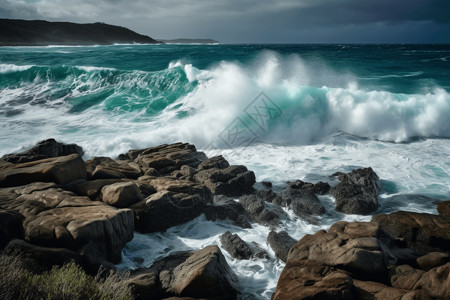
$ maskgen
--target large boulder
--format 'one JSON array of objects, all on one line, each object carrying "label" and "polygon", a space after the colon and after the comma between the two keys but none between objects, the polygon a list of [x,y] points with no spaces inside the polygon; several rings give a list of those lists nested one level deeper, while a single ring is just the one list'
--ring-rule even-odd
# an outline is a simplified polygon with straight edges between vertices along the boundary
[{"label": "large boulder", "polygon": [[210,190],[204,186],[190,181],[175,180],[168,178],[156,178],[158,179],[147,178],[149,183],[158,191],[145,199],[131,206],[135,214],[135,222],[136,230],[143,233],[163,231],[169,228],[189,221],[197,217],[203,213],[207,205],[211,203],[213,199]]},{"label": "large boulder", "polygon": [[108,260],[115,263],[120,262],[122,250],[126,243],[132,239],[134,231],[134,223],[133,212],[129,209],[117,209],[100,202],[95,202],[86,197],[77,195],[71,192],[66,191],[51,183],[35,183],[24,186],[0,189],[0,206],[9,210],[15,211],[23,216],[24,239],[36,245],[51,247],[67,248],[82,254],[88,259],[97,260]]},{"label": "large boulder", "polygon": [[5,154],[2,158],[2,160],[15,164],[19,163],[23,163],[50,158],[61,156],[66,156],[72,154],[77,154],[81,156],[83,155],[83,151],[81,147],[75,144],[66,144],[60,143],[51,138],[47,140],[41,141],[32,148],[20,153]]},{"label": "large boulder", "polygon": [[345,300],[354,300],[352,289],[353,287],[353,280],[349,275],[344,273],[333,267],[328,266],[320,262],[305,260],[295,260],[293,261],[288,261],[278,281],[276,290],[272,297],[272,300],[281,300],[294,299],[298,300],[305,299],[327,299],[332,300],[336,299]]},{"label": "large boulder", "polygon": [[377,174],[370,168],[366,168],[362,169],[358,169],[346,174],[342,173],[337,173],[333,174],[341,182],[331,189],[331,194],[336,198],[336,210],[348,214],[358,214],[367,215],[377,210],[378,206],[378,194],[381,188]]},{"label": "large boulder", "polygon": [[381,247],[376,237],[378,232],[378,227],[376,223],[369,223],[359,222],[349,223],[342,221],[333,225],[328,232],[322,230],[317,232],[313,235],[306,235],[291,248],[288,255],[287,260],[305,260],[303,259],[318,261],[330,266],[335,266],[348,271],[357,275],[361,278],[370,277],[383,278],[387,277],[385,258]]},{"label": "large boulder", "polygon": [[382,214],[373,216],[372,221],[377,223],[380,229],[380,240],[388,246],[390,250],[392,259],[402,262],[406,262],[415,261],[417,257],[422,256],[431,252],[442,252],[446,253],[450,252],[450,219],[435,215],[400,211],[388,215]]},{"label": "large boulder", "polygon": [[236,299],[237,295],[237,278],[235,274],[228,265],[223,255],[217,246],[209,246],[204,249],[190,252],[181,252],[173,254],[154,263],[150,268],[134,271],[128,282],[134,289],[135,295],[137,299],[147,299],[151,298],[160,299],[170,297],[220,299]]},{"label": "large boulder", "polygon": [[139,202],[141,199],[141,195],[140,191],[138,187],[135,183],[131,182],[118,182],[113,184],[104,186],[101,191],[102,197],[102,201],[112,206],[120,208],[124,208],[128,207],[133,204]]},{"label": "large boulder", "polygon": [[84,162],[78,154],[71,154],[71,155],[34,161],[15,165],[11,167],[0,170],[0,187],[5,187],[18,186],[36,182],[54,182],[60,184],[66,184],[75,180],[86,179],[86,167]]}]

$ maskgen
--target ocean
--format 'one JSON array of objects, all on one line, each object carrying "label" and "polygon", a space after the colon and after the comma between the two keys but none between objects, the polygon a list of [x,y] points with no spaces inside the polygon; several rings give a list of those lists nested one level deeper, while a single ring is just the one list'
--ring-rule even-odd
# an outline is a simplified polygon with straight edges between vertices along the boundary
[{"label": "ocean", "polygon": [[[347,172],[360,167],[372,167],[379,176],[382,184],[378,213],[387,213],[399,210],[436,213],[435,203],[450,197],[450,45],[147,45],[15,47],[0,47],[0,155],[25,149],[44,139],[52,137],[66,143],[76,143],[85,149],[85,159],[96,156],[116,156],[129,150],[182,141],[192,143],[209,156],[221,154],[232,164],[243,164],[255,172],[257,181],[272,181],[276,190],[283,190],[286,180],[323,181],[334,183],[330,175],[338,171]],[[284,265],[265,242],[270,229],[253,223],[253,229],[243,229],[226,222],[210,222],[201,217],[190,222],[170,229],[163,233],[139,234],[125,247],[119,268],[128,269],[148,266],[157,259],[175,251],[201,248],[213,244],[221,245],[218,237],[227,230],[238,234],[247,242],[255,241],[270,254],[270,259],[234,260],[223,250],[226,259],[238,276],[243,299],[270,299]],[[285,230],[296,239],[325,228],[340,220],[370,220],[371,216],[345,215],[333,210],[334,200],[329,196],[319,196],[327,211],[316,225],[305,223],[288,210],[279,230]]]}]

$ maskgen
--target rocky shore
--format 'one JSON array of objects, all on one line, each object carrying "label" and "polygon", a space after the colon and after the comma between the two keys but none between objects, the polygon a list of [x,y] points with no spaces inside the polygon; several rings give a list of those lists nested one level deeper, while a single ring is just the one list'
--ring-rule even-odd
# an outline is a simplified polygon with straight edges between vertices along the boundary
[{"label": "rocky shore", "polygon": [[[129,151],[117,158],[97,157],[84,161],[82,148],[76,145],[65,145],[49,138],[23,153],[7,154],[0,159],[0,247],[2,255],[19,257],[26,268],[37,273],[74,261],[92,275],[102,268],[115,271],[115,264],[120,263],[123,248],[133,237],[135,232],[146,233],[161,232],[204,215],[210,221],[228,220],[238,227],[248,228],[257,223],[272,228],[266,240],[277,257],[287,263],[271,299],[450,299],[450,201],[438,203],[438,215],[403,212],[388,214],[375,214],[370,222],[337,222],[327,231],[322,230],[296,241],[285,232],[276,230],[287,208],[306,222],[314,224],[327,211],[317,196],[329,194],[335,198],[336,210],[348,214],[372,214],[378,209],[378,197],[381,187],[377,174],[370,168],[358,169],[346,174],[340,173],[332,174],[337,183],[333,186],[323,182],[311,183],[298,180],[289,182],[284,190],[275,192],[268,181],[255,185],[255,174],[242,165],[232,166],[222,156],[208,157],[190,144],[179,143]],[[245,241],[245,237],[226,231],[220,238],[221,245],[211,245],[199,250],[174,252],[144,269],[133,270],[127,279],[136,299],[188,298],[193,299],[231,299],[240,297],[237,276],[227,263],[222,251],[226,251],[235,259],[266,259],[269,255],[259,245]]]}]

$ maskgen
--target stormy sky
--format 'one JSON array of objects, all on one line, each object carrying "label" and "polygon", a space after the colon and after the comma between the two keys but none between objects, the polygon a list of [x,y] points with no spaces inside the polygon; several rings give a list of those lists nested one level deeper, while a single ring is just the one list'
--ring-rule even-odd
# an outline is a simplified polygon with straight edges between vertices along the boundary
[{"label": "stormy sky", "polygon": [[224,43],[450,43],[450,0],[276,0],[117,0],[0,0],[0,18],[41,19],[52,21],[67,21],[83,23],[102,22],[127,27],[139,33],[148,35],[154,38],[212,38]]}]

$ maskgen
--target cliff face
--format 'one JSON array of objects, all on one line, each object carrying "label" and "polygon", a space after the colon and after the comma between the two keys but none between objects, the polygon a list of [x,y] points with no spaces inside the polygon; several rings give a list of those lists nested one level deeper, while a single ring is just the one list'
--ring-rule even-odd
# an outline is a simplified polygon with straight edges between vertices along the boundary
[{"label": "cliff face", "polygon": [[101,45],[119,43],[146,43],[144,44],[158,43],[157,41],[147,36],[139,34],[123,27],[110,25],[102,23],[82,24],[63,22],[51,22],[38,20],[34,21],[6,19],[0,19],[0,46],[29,46],[52,45],[86,45],[99,44]]}]

